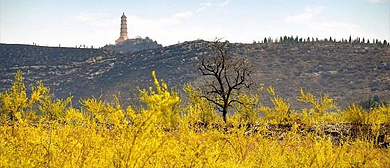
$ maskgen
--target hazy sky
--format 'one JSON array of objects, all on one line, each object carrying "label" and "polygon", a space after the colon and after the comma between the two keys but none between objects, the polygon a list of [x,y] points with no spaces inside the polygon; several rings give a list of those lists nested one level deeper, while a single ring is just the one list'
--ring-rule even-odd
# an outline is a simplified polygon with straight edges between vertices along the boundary
[{"label": "hazy sky", "polygon": [[59,46],[57,45],[73,47],[82,44],[97,47],[112,43],[119,37],[120,19],[123,11],[127,17],[129,38],[133,38],[139,36],[143,37],[147,36],[157,41],[165,46],[179,42],[188,41],[198,39],[212,40],[216,37],[221,37],[232,42],[248,42],[259,41],[266,37],[276,38],[285,35],[296,35],[306,37],[311,36],[322,38],[331,36],[336,39],[360,36],[370,39],[374,38],[390,40],[390,0],[256,0],[203,0],[199,1],[169,0],[112,0],[108,1],[88,0],[0,0],[0,43],[13,43],[30,44],[34,42],[40,45]]}]

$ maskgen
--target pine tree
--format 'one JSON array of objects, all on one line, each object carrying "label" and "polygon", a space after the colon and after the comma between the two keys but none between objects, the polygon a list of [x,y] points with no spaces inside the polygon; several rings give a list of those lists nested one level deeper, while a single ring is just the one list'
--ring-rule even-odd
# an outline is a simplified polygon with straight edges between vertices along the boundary
[{"label": "pine tree", "polygon": [[270,36],[268,39],[268,43],[273,43],[273,40]]}]

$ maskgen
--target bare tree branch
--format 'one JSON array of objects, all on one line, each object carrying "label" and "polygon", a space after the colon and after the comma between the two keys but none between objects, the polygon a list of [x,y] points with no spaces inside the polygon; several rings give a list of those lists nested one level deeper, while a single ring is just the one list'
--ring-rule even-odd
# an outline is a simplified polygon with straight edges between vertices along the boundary
[{"label": "bare tree branch", "polygon": [[252,68],[245,59],[234,59],[229,51],[228,42],[221,42],[218,38],[217,40],[209,44],[209,47],[215,50],[214,55],[207,57],[202,57],[200,65],[198,69],[203,76],[210,76],[212,82],[206,82],[204,86],[203,93],[202,97],[219,107],[222,113],[224,121],[226,122],[226,117],[228,108],[232,106],[233,103],[241,103],[235,95],[238,95],[238,93],[243,87],[248,88],[252,85],[252,81],[250,75],[252,72]]}]

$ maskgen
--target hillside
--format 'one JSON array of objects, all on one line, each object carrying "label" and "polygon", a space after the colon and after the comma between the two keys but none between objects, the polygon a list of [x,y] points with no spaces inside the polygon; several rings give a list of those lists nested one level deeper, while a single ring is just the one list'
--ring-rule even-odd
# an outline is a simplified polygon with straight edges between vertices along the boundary
[{"label": "hillside", "polygon": [[[77,104],[79,99],[93,96],[98,97],[101,95],[109,101],[113,94],[119,94],[122,102],[126,104],[133,103],[138,94],[137,87],[145,88],[152,84],[151,71],[156,70],[158,76],[166,81],[169,85],[179,89],[184,84],[190,82],[199,83],[199,75],[196,71],[199,55],[210,55],[213,51],[206,49],[207,41],[197,40],[169,46],[126,53],[116,52],[105,49],[85,49],[31,46],[27,45],[20,45],[0,44],[0,91],[3,91],[10,86],[17,69],[22,69],[27,84],[41,79],[50,88],[54,96],[62,98],[70,95],[74,95],[74,103]],[[389,101],[390,89],[390,46],[373,44],[354,44],[334,42],[307,42],[305,43],[265,43],[243,44],[237,43],[229,44],[234,55],[247,58],[254,66],[255,73],[252,77],[257,84],[273,85],[280,96],[287,98],[294,105],[301,107],[295,99],[299,94],[300,86],[317,96],[323,93],[329,93],[342,108],[352,102],[358,102],[378,94],[381,100]]]}]

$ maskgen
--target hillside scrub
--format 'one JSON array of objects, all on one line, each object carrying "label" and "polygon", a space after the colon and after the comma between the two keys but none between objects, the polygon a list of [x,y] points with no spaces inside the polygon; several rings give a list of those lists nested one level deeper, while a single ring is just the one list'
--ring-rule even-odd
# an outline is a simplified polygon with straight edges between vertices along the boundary
[{"label": "hillside scrub", "polygon": [[[150,84],[150,72],[155,69],[161,77],[171,85],[181,89],[183,84],[192,82],[195,87],[204,84],[202,76],[199,72],[195,73],[202,56],[208,57],[212,55],[214,50],[207,48],[211,41],[195,40],[154,49],[143,50],[138,52],[126,53],[114,52],[105,48],[97,49],[50,47],[10,44],[0,44],[0,66],[4,70],[0,75],[0,92],[3,92],[12,86],[12,82],[16,69],[20,69],[24,72],[23,76],[27,87],[35,81],[42,81],[56,97],[65,98],[71,93],[73,98],[71,103],[76,106],[80,105],[79,100],[93,96],[100,97],[106,101],[113,102],[112,94],[120,93],[119,101],[124,105],[139,103],[136,96],[139,92],[137,87],[148,88]],[[385,45],[361,43],[333,42],[318,41],[312,42],[273,42],[268,43],[255,43],[251,44],[239,43],[229,43],[230,52],[234,58],[245,58],[253,67],[252,79],[254,84],[263,83],[267,86],[274,86],[280,96],[287,98],[292,106],[300,109],[304,106],[294,98],[299,95],[299,86],[317,96],[323,93],[329,93],[330,98],[337,98],[337,104],[339,108],[346,108],[350,102],[360,102],[368,104],[363,106],[366,110],[374,101],[365,101],[377,97],[382,101],[390,102],[389,96],[388,81],[390,66],[390,45]]]},{"label": "hillside scrub", "polygon": [[[301,88],[300,102],[308,103],[312,106],[298,111],[294,110],[286,100],[278,95],[272,86],[266,89],[272,102],[272,106],[266,106],[259,101],[260,95],[241,94],[239,100],[249,105],[236,104],[235,113],[227,116],[227,123],[216,113],[214,105],[199,96],[201,92],[189,84],[183,87],[189,98],[185,104],[175,91],[170,91],[164,80],[159,80],[153,71],[154,86],[140,91],[140,100],[146,103],[145,107],[122,107],[118,100],[110,103],[94,98],[82,100],[79,107],[71,107],[71,97],[63,100],[53,99],[48,88],[40,82],[32,86],[28,93],[19,70],[12,87],[0,94],[0,167],[387,167],[390,163],[390,148],[381,148],[381,143],[389,142],[389,132],[383,132],[383,126],[390,124],[390,106],[383,104],[369,111],[354,104],[343,110],[336,110],[336,103],[326,95],[318,98]],[[321,125],[368,125],[372,136],[354,135],[344,137],[336,145],[333,138]],[[282,129],[278,125],[285,126],[289,129]]]}]

